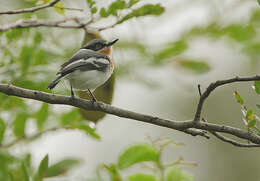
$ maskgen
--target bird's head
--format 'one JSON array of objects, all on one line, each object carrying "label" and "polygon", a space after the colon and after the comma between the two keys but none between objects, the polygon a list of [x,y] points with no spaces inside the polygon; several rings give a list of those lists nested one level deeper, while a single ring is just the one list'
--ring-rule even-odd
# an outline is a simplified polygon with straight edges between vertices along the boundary
[{"label": "bird's head", "polygon": [[87,44],[81,48],[82,49],[88,49],[99,52],[106,55],[110,55],[111,51],[111,49],[110,51],[112,45],[118,41],[120,39],[116,39],[112,41],[108,41],[101,39],[94,39],[90,41]]}]

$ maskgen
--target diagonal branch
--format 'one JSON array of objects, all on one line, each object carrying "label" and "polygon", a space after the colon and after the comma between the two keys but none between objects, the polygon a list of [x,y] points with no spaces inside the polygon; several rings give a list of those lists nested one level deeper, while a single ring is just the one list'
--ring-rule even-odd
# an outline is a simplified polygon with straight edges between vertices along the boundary
[{"label": "diagonal branch", "polygon": [[42,9],[54,6],[56,3],[60,1],[61,0],[54,0],[46,4],[43,4],[43,5],[30,8],[23,9],[13,10],[4,11],[0,11],[0,15],[3,14],[17,14],[31,12],[37,11]]},{"label": "diagonal branch", "polygon": [[[224,85],[236,82],[242,82],[255,81],[260,80],[260,76],[256,75],[257,76],[250,77],[246,77],[240,78],[242,77],[237,77],[229,79],[223,80],[219,80],[215,82],[210,84],[207,88],[203,94],[201,94],[199,102],[197,108],[194,118],[193,122],[199,122],[201,117],[201,113],[203,106],[203,105],[205,101],[208,97],[216,88],[221,86]],[[198,88],[200,92],[200,85]]]}]

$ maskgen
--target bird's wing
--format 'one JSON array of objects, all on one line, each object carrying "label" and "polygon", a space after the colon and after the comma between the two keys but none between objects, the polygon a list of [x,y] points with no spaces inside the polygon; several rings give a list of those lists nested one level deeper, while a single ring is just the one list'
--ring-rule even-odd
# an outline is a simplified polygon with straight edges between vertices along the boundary
[{"label": "bird's wing", "polygon": [[82,59],[76,60],[66,66],[59,72],[58,73],[63,77],[69,74],[70,73],[74,72],[76,70],[87,71],[96,70],[101,71],[105,71],[108,66],[109,68],[109,61],[107,59],[101,58],[92,57],[87,59]]},{"label": "bird's wing", "polygon": [[108,60],[109,58],[107,56],[97,52],[90,50],[85,49],[81,49],[73,55],[68,61],[61,65],[61,67],[60,71],[61,71],[68,65],[76,61],[83,59],[87,60],[88,59],[91,57],[95,57],[95,58],[99,59],[101,58],[106,59]]}]

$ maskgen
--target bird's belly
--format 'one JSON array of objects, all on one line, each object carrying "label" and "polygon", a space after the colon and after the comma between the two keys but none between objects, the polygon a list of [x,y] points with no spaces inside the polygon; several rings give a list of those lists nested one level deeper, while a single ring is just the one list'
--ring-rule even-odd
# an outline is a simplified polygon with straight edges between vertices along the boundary
[{"label": "bird's belly", "polygon": [[75,71],[70,74],[66,78],[72,86],[74,88],[72,89],[85,90],[89,89],[93,91],[98,87],[105,83],[111,75],[111,74],[109,71],[109,70],[103,72],[103,71],[92,70],[90,71],[82,71],[79,70]]}]

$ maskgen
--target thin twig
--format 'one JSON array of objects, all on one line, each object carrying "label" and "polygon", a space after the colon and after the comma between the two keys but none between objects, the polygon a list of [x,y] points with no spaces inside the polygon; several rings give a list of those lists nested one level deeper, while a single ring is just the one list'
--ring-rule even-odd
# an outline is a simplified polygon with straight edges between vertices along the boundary
[{"label": "thin twig", "polygon": [[219,139],[223,141],[231,144],[238,147],[260,147],[260,145],[258,144],[246,144],[240,143],[232,139],[228,138],[224,136],[219,133],[212,131],[209,132]]},{"label": "thin twig", "polygon": [[200,98],[202,94],[201,91],[201,86],[202,85],[198,84],[198,90]]},{"label": "thin twig", "polygon": [[62,9],[66,10],[77,11],[82,11],[80,12],[84,11],[84,9],[76,8],[72,8],[64,7],[54,6],[54,8]]},{"label": "thin twig", "polygon": [[42,9],[54,6],[56,3],[60,1],[61,0],[54,0],[50,2],[49,3],[34,7],[30,8],[23,9],[13,10],[4,11],[0,11],[0,15],[3,14],[17,14],[31,12],[37,11]]},{"label": "thin twig", "polygon": [[[79,21],[77,17],[71,17],[56,21],[40,20],[20,20],[13,24],[8,24],[0,27],[0,32],[8,31],[8,30],[20,28],[24,28],[41,27],[52,27],[67,28],[74,29],[72,28],[79,29],[77,28],[82,28],[89,24],[89,22],[85,23],[78,23]],[[70,25],[64,24],[70,21],[73,21],[77,24],[73,25]]]},{"label": "thin twig", "polygon": [[113,28],[117,25],[118,25],[118,21],[115,23],[105,27],[97,28],[98,31],[102,31]]},{"label": "thin twig", "polygon": [[[210,131],[210,133],[214,135],[214,136],[223,141],[231,144],[235,146],[242,147],[260,147],[260,145],[258,144],[246,144],[240,143],[232,139],[226,137],[222,135],[221,134],[214,131]],[[203,123],[204,122],[209,122],[204,118],[202,118]]]},{"label": "thin twig", "polygon": [[180,157],[175,161],[171,163],[165,164],[164,163],[163,167],[166,168],[172,167],[178,165],[193,166],[197,166],[198,164],[194,162],[190,162],[184,161],[185,160],[181,157]]},{"label": "thin twig", "polygon": [[36,134],[29,136],[23,136],[18,138],[14,140],[9,143],[1,145],[0,144],[0,148],[9,148],[13,146],[18,143],[22,142],[23,141],[29,140],[42,136],[43,134],[55,131],[62,129],[73,129],[70,127],[52,127],[54,128],[50,128],[36,133]]}]

